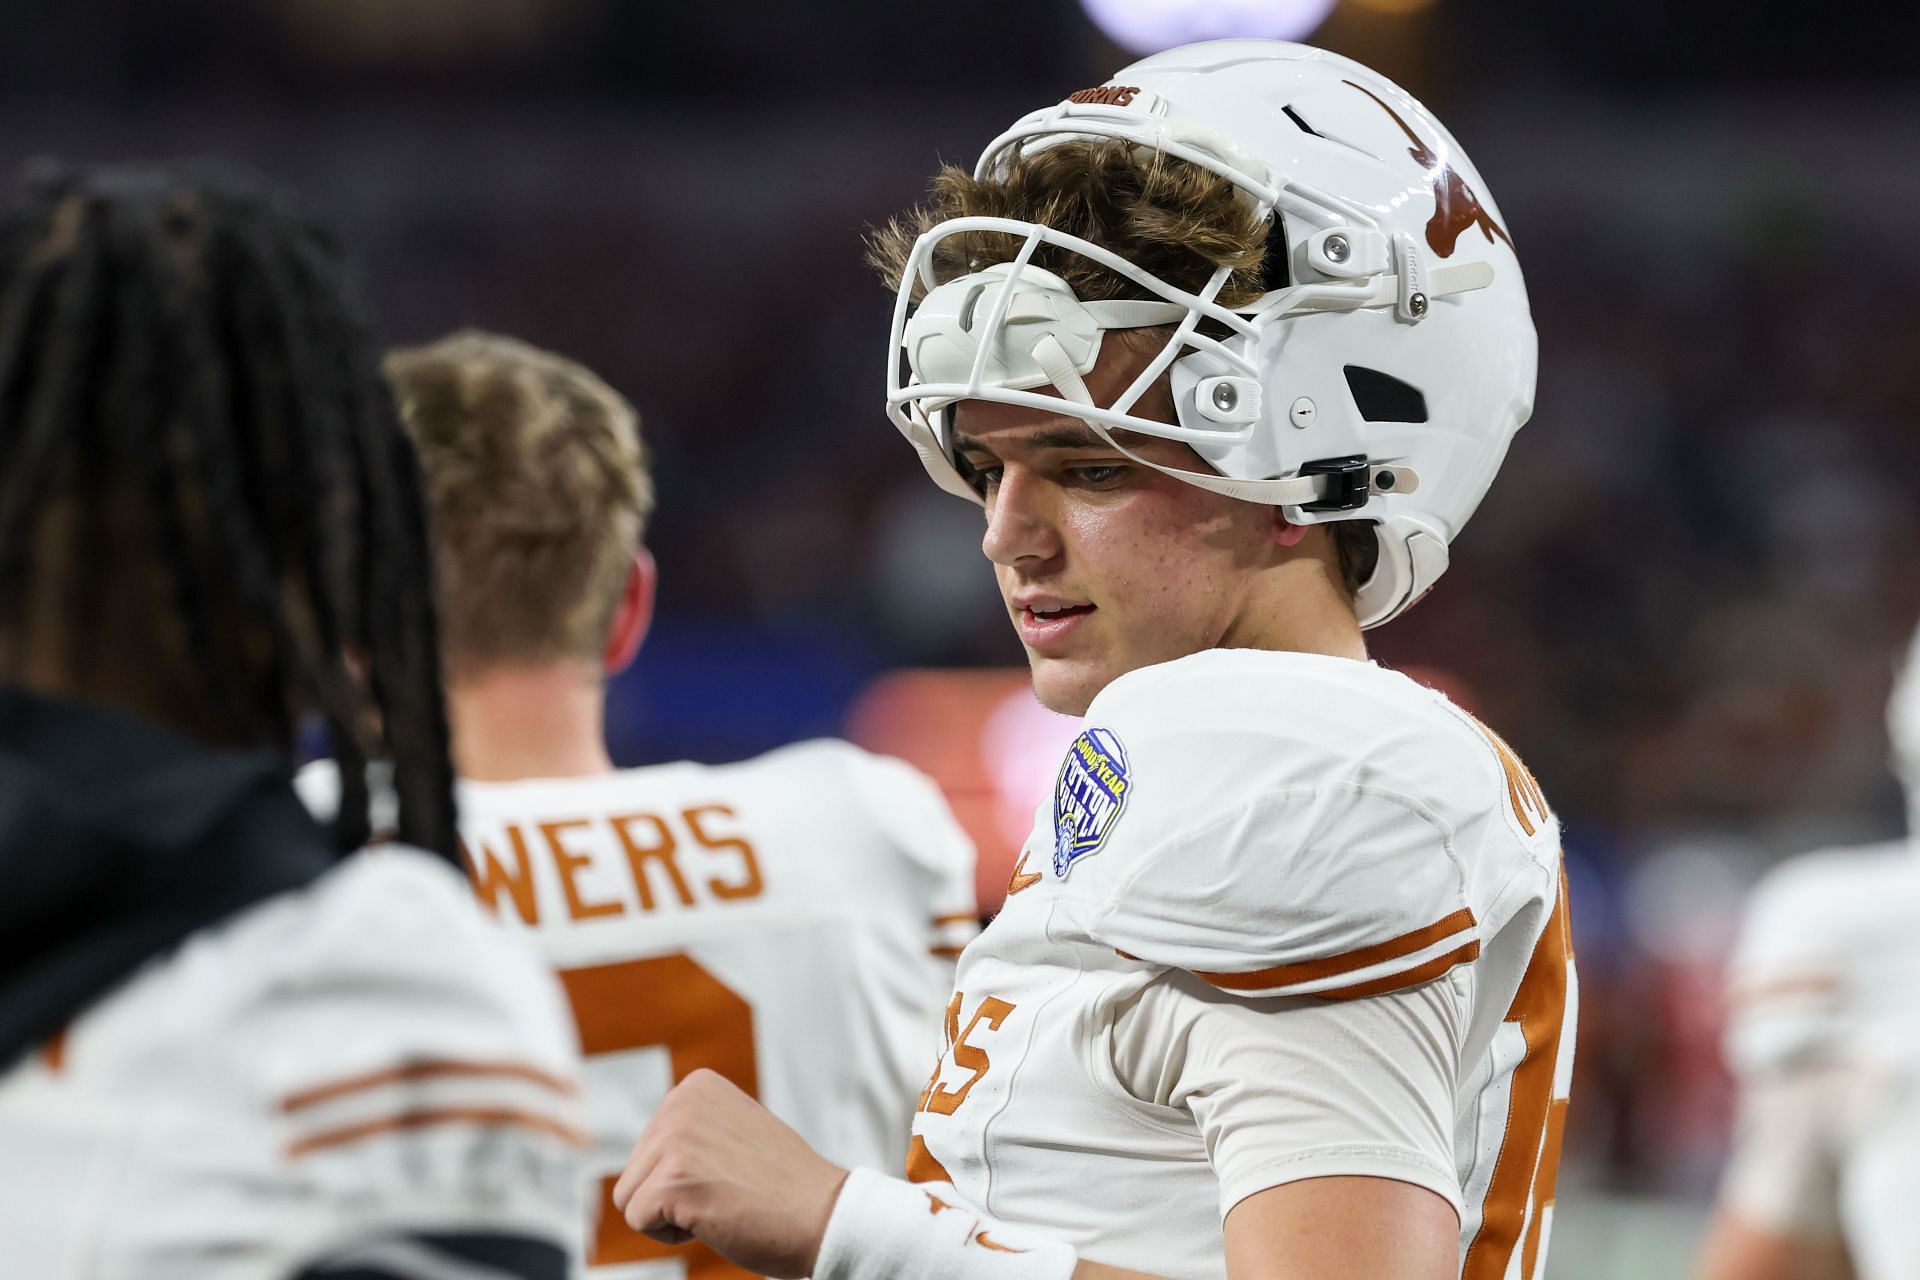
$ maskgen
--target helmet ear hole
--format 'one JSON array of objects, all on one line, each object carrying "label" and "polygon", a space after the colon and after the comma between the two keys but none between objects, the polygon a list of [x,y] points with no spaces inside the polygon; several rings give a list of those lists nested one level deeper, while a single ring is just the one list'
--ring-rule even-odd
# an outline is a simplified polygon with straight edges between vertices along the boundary
[{"label": "helmet ear hole", "polygon": [[1367,422],[1423,423],[1429,420],[1425,396],[1418,388],[1398,378],[1378,370],[1356,365],[1345,365],[1342,370],[1360,418]]}]

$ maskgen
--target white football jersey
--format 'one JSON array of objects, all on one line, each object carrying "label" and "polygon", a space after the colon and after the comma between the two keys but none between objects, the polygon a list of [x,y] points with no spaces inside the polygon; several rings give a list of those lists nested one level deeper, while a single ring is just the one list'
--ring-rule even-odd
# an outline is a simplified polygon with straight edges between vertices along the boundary
[{"label": "white football jersey", "polygon": [[1540,1275],[1572,1064],[1576,994],[1562,890],[1558,826],[1533,779],[1503,743],[1437,693],[1373,664],[1298,653],[1210,651],[1123,675],[1096,698],[1016,868],[1005,909],[963,956],[946,1021],[948,1049],[922,1096],[907,1173],[1000,1220],[1045,1230],[1093,1260],[1184,1280],[1224,1278],[1222,1219],[1237,1201],[1266,1187],[1323,1175],[1381,1176],[1428,1186],[1461,1211],[1463,1274],[1473,1280]]},{"label": "white football jersey", "polygon": [[1912,1188],[1920,1183],[1920,905],[1920,858],[1911,844],[1899,843],[1796,857],[1770,873],[1753,894],[1731,966],[1726,1051],[1744,1098],[1727,1179],[1728,1200],[1758,1225],[1788,1236],[1843,1234],[1861,1280],[1920,1277],[1920,1220],[1912,1211]]},{"label": "white football jersey", "polygon": [[303,889],[274,896],[195,934],[79,1015],[62,1034],[0,1076],[0,1276],[59,1280],[282,1280],[306,1269],[447,1277],[502,1273],[437,1251],[425,1238],[515,1237],[569,1250],[576,1239],[584,1149],[577,1050],[561,995],[538,954],[477,911],[457,871],[423,852],[398,847],[354,856]]},{"label": "white football jersey", "polygon": [[477,894],[503,920],[531,931],[570,994],[582,1042],[594,1153],[592,1201],[601,1206],[588,1256],[612,1280],[716,1280],[747,1275],[698,1244],[669,1248],[632,1231],[607,1200],[636,1140],[672,1083],[701,1066],[725,1075],[798,1130],[819,1152],[840,1163],[897,1168],[904,1157],[915,1099],[939,1044],[940,1014],[952,985],[955,958],[978,930],[973,887],[974,851],[934,784],[909,766],[841,742],[817,740],[729,766],[671,763],[592,777],[460,785],[461,834]]}]

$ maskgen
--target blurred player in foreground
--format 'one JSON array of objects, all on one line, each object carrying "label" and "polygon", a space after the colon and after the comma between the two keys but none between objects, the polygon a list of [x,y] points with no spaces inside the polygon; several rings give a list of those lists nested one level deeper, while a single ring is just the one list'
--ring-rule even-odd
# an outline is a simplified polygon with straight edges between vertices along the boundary
[{"label": "blurred player in foreground", "polygon": [[943,1061],[922,1098],[907,1182],[826,1163],[713,1076],[683,1084],[639,1143],[615,1196],[631,1222],[666,1235],[689,1231],[753,1268],[830,1280],[1114,1277],[1537,1277],[1542,1270],[1572,1059],[1575,1002],[1556,822],[1532,777],[1501,741],[1437,693],[1368,662],[1362,629],[1389,621],[1430,588],[1533,402],[1535,337],[1507,225],[1460,148],[1407,93],[1356,63],[1295,45],[1233,40],[1168,51],[1023,120],[988,148],[975,173],[943,171],[929,206],[877,237],[875,258],[900,286],[891,410],[938,483],[985,506],[985,544],[1044,704],[1087,717],[1015,872],[1006,907],[961,959]]},{"label": "blurred player in foreground", "polygon": [[[1733,1147],[1699,1269],[1700,1280],[1816,1280],[1853,1275],[1863,1280],[1912,1280],[1920,1276],[1920,1053],[1920,859],[1910,838],[1888,844],[1807,854],[1775,868],[1755,891],[1731,967],[1726,1052],[1740,1091]],[[1920,804],[1920,637],[1916,637],[1888,709],[1895,767],[1908,789],[1910,816]]]},{"label": "blurred player in foreground", "polygon": [[[588,1108],[607,1195],[633,1141],[675,1080],[709,1067],[792,1123],[816,1147],[840,1162],[898,1167],[959,950],[975,933],[972,850],[932,783],[908,767],[839,742],[813,741],[734,765],[670,764],[616,771],[603,744],[605,680],[633,660],[651,617],[656,571],[642,540],[654,493],[634,410],[581,365],[506,338],[466,332],[389,358],[388,371],[427,478],[466,855],[480,896],[499,916],[532,930],[568,988],[587,1058]],[[741,1274],[700,1246],[671,1248],[643,1237],[607,1208],[588,1256],[595,1265],[654,1262],[629,1274],[711,1278]]]},{"label": "blurred player in foreground", "polygon": [[[455,823],[417,468],[378,375],[377,352],[336,246],[272,193],[234,175],[184,168],[107,168],[43,174],[0,222],[0,715],[0,1276],[69,1279],[560,1280],[579,1217],[578,1066],[561,994],[534,950],[485,919],[455,867]],[[295,728],[310,713],[324,717],[346,795],[331,835],[310,818],[291,787]],[[368,854],[367,759],[392,761],[399,845]]]}]

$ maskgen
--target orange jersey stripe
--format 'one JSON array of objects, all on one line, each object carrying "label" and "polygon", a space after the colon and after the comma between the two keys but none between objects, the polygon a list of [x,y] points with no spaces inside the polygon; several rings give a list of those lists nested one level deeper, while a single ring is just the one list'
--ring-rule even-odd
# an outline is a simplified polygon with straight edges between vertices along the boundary
[{"label": "orange jersey stripe", "polygon": [[943,927],[956,924],[968,924],[977,925],[979,921],[978,915],[971,912],[958,912],[933,917],[933,925],[937,927]]},{"label": "orange jersey stripe", "polygon": [[935,946],[930,948],[931,954],[936,957],[946,959],[958,958],[966,948],[957,946]]},{"label": "orange jersey stripe", "polygon": [[1311,993],[1314,999],[1345,1000],[1378,995],[1414,986],[1440,977],[1458,965],[1476,960],[1480,953],[1480,943],[1474,941],[1423,964],[1398,974],[1351,986]]},{"label": "orange jersey stripe", "polygon": [[1473,927],[1476,922],[1471,909],[1463,908],[1437,922],[1381,943],[1325,959],[1277,966],[1246,973],[1226,973],[1195,971],[1196,975],[1214,986],[1234,991],[1256,991],[1308,982],[1353,972],[1373,965],[1413,954],[1464,929]]},{"label": "orange jersey stripe", "polygon": [[449,1124],[470,1124],[491,1127],[517,1127],[556,1137],[572,1146],[585,1147],[588,1140],[583,1133],[548,1116],[512,1108],[451,1107],[412,1110],[375,1120],[366,1121],[316,1133],[290,1143],[284,1153],[290,1158],[298,1158],[322,1150],[385,1134]]},{"label": "orange jersey stripe", "polygon": [[282,1113],[291,1113],[352,1093],[396,1083],[408,1083],[422,1080],[484,1077],[520,1079],[534,1083],[561,1094],[573,1095],[578,1087],[571,1081],[525,1064],[509,1062],[485,1062],[454,1060],[422,1060],[383,1070],[346,1078],[301,1090],[283,1099],[279,1105]]},{"label": "orange jersey stripe", "polygon": [[1791,996],[1832,995],[1841,989],[1841,981],[1837,976],[1829,974],[1808,974],[1736,989],[1731,993],[1730,1003],[1736,1006],[1746,1006]]}]

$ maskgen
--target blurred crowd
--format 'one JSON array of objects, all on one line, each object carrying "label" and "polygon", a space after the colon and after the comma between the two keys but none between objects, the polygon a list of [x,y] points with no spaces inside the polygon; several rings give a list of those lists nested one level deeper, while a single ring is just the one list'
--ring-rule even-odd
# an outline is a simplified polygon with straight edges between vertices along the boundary
[{"label": "blurred crowd", "polygon": [[[1744,888],[1770,860],[1824,843],[1884,837],[1902,828],[1902,794],[1886,770],[1882,711],[1896,654],[1920,616],[1920,254],[1898,209],[1912,207],[1916,176],[1888,170],[1911,142],[1916,108],[1811,83],[1794,92],[1723,81],[1704,99],[1672,83],[1616,91],[1514,73],[1483,89],[1419,62],[1380,60],[1423,92],[1426,65],[1520,244],[1543,346],[1539,403],[1451,568],[1422,606],[1376,635],[1376,656],[1419,666],[1465,699],[1526,757],[1566,821],[1584,980],[1581,1080],[1567,1177],[1659,1194],[1705,1197],[1726,1122],[1725,1085],[1716,1053],[1720,967]],[[1012,117],[1093,82],[1118,61],[1066,4],[969,6],[969,31],[1014,19],[1032,38],[994,42],[994,64],[921,75],[887,52],[923,39],[913,5],[829,38],[789,5],[741,13],[756,30],[736,50],[709,19],[586,2],[482,5],[461,22],[431,3],[237,5],[230,47],[199,40],[204,28],[128,3],[120,15],[133,36],[50,16],[11,40],[0,139],[11,157],[220,152],[300,188],[374,267],[370,283],[389,336],[410,342],[473,323],[582,360],[641,407],[661,495],[652,543],[664,570],[660,628],[613,704],[619,761],[734,757],[805,736],[843,732],[850,706],[881,673],[901,667],[1011,667],[1021,662],[985,563],[969,548],[979,514],[926,483],[879,410],[890,291],[861,262],[860,232],[911,202],[939,160],[964,161]]]}]

